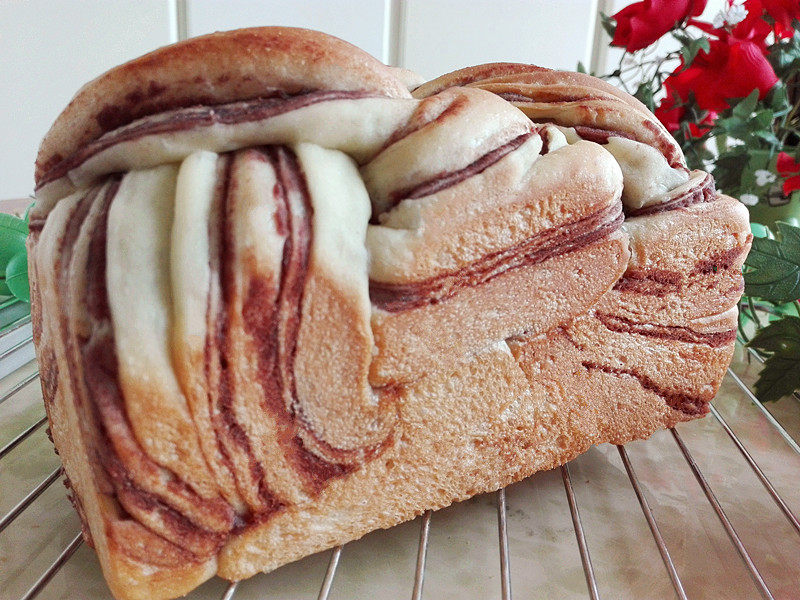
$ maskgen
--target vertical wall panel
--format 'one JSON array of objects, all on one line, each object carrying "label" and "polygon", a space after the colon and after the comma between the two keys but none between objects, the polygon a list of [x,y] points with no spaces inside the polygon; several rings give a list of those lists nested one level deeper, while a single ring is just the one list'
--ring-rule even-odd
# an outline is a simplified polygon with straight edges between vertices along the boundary
[{"label": "vertical wall panel", "polygon": [[278,0],[186,0],[188,36],[195,36],[216,31],[246,27],[271,25],[295,26],[320,30],[337,36],[358,46],[379,59],[385,60],[384,35],[385,12],[389,3],[382,0],[309,0],[289,2]]},{"label": "vertical wall panel", "polygon": [[82,84],[114,66],[174,40],[174,8],[172,0],[140,0],[136,2],[110,2],[106,0],[16,0],[0,2],[0,133],[0,198],[26,197],[33,191],[33,166],[39,142],[55,118]]},{"label": "vertical wall panel", "polygon": [[403,5],[402,52],[402,65],[431,78],[464,66],[496,61],[526,62],[554,68],[575,69],[578,61],[589,64],[594,29],[596,0],[505,0],[501,2],[490,0],[407,0]]}]

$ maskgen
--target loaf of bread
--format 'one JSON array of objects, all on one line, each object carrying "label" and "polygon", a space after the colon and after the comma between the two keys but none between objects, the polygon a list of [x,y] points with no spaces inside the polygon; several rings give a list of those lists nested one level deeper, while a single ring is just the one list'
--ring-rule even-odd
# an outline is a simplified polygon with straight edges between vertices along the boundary
[{"label": "loaf of bread", "polygon": [[564,463],[596,443],[625,443],[706,413],[733,352],[742,263],[751,241],[745,207],[716,192],[710,175],[687,169],[680,149],[651,113],[631,97],[592,77],[515,64],[483,64],[418,86],[413,74],[388,67],[342,40],[309,30],[260,28],[213,34],[166,47],[110,71],[79,90],[40,145],[29,243],[34,332],[50,428],[87,541],[95,548],[112,593],[119,599],[165,599],[180,596],[216,574],[233,581],[253,575]]}]

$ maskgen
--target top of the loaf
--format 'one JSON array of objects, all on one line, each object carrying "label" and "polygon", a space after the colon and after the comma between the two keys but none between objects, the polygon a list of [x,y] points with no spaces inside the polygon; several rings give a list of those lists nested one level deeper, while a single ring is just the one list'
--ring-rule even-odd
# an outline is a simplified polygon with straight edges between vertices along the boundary
[{"label": "top of the loaf", "polygon": [[295,93],[319,90],[360,90],[392,97],[409,98],[407,87],[394,70],[348,42],[317,31],[284,27],[259,27],[210,34],[166,46],[110,70],[82,87],[57,119],[41,144],[36,162],[35,179],[38,187],[49,171],[84,145],[108,132],[143,117],[168,110],[201,104],[219,104],[268,96],[276,92]]}]

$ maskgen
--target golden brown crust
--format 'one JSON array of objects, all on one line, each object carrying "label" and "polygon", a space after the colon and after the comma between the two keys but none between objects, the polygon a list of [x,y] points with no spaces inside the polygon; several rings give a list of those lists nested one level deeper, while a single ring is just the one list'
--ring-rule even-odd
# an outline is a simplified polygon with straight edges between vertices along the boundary
[{"label": "golden brown crust", "polygon": [[[319,436],[326,446],[339,450],[330,459],[347,458],[347,451],[353,452],[381,444],[388,436],[394,424],[393,410],[388,402],[377,402],[366,375],[373,357],[373,334],[368,321],[362,320],[359,308],[350,296],[342,291],[340,284],[324,273],[311,271],[304,293],[303,323],[298,333],[298,348],[295,364],[297,393],[304,417],[313,431],[322,432]],[[317,440],[306,434],[305,444],[311,448]],[[326,448],[320,448],[318,454],[324,455]],[[326,369],[320,371],[320,364],[326,364]]]},{"label": "golden brown crust", "polygon": [[413,95],[418,98],[427,97],[452,86],[466,86],[480,82],[490,83],[495,82],[519,82],[534,81],[543,85],[557,85],[563,88],[586,89],[623,101],[631,108],[651,119],[652,114],[639,100],[601,79],[583,73],[555,70],[528,64],[514,63],[487,63],[457,70],[420,85],[413,90]]},{"label": "golden brown crust", "polygon": [[76,400],[75,386],[81,383],[75,378],[77,365],[70,357],[63,333],[63,302],[66,295],[58,286],[59,271],[66,267],[54,246],[63,238],[65,221],[50,223],[55,232],[43,237],[37,231],[28,239],[28,249],[35,280],[32,296],[32,313],[37,333],[36,356],[41,366],[43,398],[50,422],[51,434],[68,478],[68,485],[82,521],[84,539],[96,550],[108,584],[115,596],[135,600],[169,596],[176,597],[189,591],[211,577],[216,571],[216,557],[198,560],[166,540],[153,534],[123,511],[111,492],[111,486],[96,460],[96,424],[85,404]]},{"label": "golden brown crust", "polygon": [[110,70],[83,87],[59,116],[42,142],[37,159],[35,177],[37,185],[48,171],[88,142],[96,139],[106,132],[148,115],[167,110],[200,104],[217,104],[268,96],[278,91],[289,94],[313,90],[362,90],[396,98],[409,97],[408,91],[395,72],[361,50],[340,39],[310,30],[280,27],[261,27],[209,34],[162,48]]},{"label": "golden brown crust", "polygon": [[741,268],[749,250],[752,239],[747,210],[741,202],[720,194],[715,201],[641,217],[629,218],[624,226],[631,239],[632,259],[623,277],[609,296],[625,296],[625,302],[619,304],[623,311],[620,315],[631,319],[646,314],[651,321],[666,325],[684,325],[724,313],[735,306],[743,290]]}]

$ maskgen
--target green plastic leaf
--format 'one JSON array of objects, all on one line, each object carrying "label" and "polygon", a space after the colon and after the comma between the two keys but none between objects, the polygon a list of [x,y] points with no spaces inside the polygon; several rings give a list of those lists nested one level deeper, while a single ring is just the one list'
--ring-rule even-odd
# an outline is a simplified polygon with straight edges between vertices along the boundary
[{"label": "green plastic leaf", "polygon": [[763,353],[778,354],[800,360],[800,318],[792,315],[784,315],[780,319],[773,321],[758,331],[747,345]]},{"label": "green plastic leaf", "polygon": [[774,112],[768,109],[762,109],[764,110],[757,111],[753,117],[752,124],[755,128],[760,129],[768,129],[771,127],[774,117]]},{"label": "green plastic leaf", "polygon": [[13,295],[6,282],[4,277],[0,277],[0,298],[5,298],[9,297]]},{"label": "green plastic leaf", "polygon": [[785,84],[780,80],[772,89],[768,97],[770,106],[776,119],[784,116],[790,111],[791,107],[788,97],[788,93]]},{"label": "green plastic leaf", "polygon": [[651,111],[655,110],[654,93],[650,82],[643,82],[638,87],[634,95],[639,100]]},{"label": "green plastic leaf", "polygon": [[792,72],[800,68],[800,30],[795,30],[795,34],[790,39],[779,40],[768,48],[768,59],[772,65],[778,77],[782,80],[787,80],[789,75],[793,74]]},{"label": "green plastic leaf", "polygon": [[717,183],[718,188],[727,194],[737,197],[740,191],[742,175],[747,171],[749,162],[749,156],[747,150],[742,146],[735,146],[728,151],[719,155],[713,167],[713,175]]},{"label": "green plastic leaf", "polygon": [[748,158],[747,162],[743,167],[740,173],[740,184],[738,195],[745,193],[749,193],[754,194],[765,199],[773,183],[768,181],[759,183],[760,179],[756,176],[756,172],[762,170],[766,170],[774,172],[774,152],[766,150],[747,148],[747,154]]},{"label": "green plastic leaf", "polygon": [[719,133],[721,134],[715,135],[714,140],[716,148],[717,154],[720,154],[726,151],[728,146],[728,136],[723,133]]},{"label": "green plastic leaf", "polygon": [[28,272],[27,254],[23,252],[16,255],[9,261],[6,270],[5,282],[11,293],[18,299],[25,302],[30,302],[30,294]]},{"label": "green plastic leaf", "polygon": [[692,39],[687,36],[678,39],[683,45],[680,52],[684,62],[684,69],[689,67],[701,49],[702,51],[708,52],[710,48],[709,40],[707,38],[703,37],[696,39]]},{"label": "green plastic leaf", "polygon": [[0,273],[5,270],[6,265],[11,258],[21,252],[25,252],[25,242],[28,232],[28,225],[23,219],[4,213],[0,213]]},{"label": "green plastic leaf", "polygon": [[615,34],[616,28],[616,24],[615,20],[611,17],[603,13],[600,13],[601,24],[603,28],[609,36],[609,37],[613,38]]},{"label": "green plastic leaf", "polygon": [[0,213],[0,229],[15,231],[27,235],[28,233],[28,223],[23,219],[7,213]]},{"label": "green plastic leaf", "polygon": [[764,225],[759,223],[751,222],[751,231],[754,237],[759,238],[763,238],[770,237],[770,232],[768,228]]},{"label": "green plastic leaf", "polygon": [[746,98],[741,99],[732,109],[732,116],[745,120],[749,118],[754,111],[758,102],[759,96],[759,91],[756,87]]},{"label": "green plastic leaf", "polygon": [[751,130],[748,117],[741,118],[737,116],[726,117],[728,118],[718,119],[717,124],[717,132],[736,138],[741,139],[748,136],[750,134]]},{"label": "green plastic leaf", "polygon": [[26,209],[23,219],[27,226],[28,224],[29,226],[30,219],[30,215],[31,211],[35,205],[35,202],[32,202]]},{"label": "green plastic leaf", "polygon": [[772,145],[776,146],[780,145],[780,141],[775,135],[772,131],[766,130],[768,131],[756,131],[755,135],[760,138]]},{"label": "green plastic leaf", "polygon": [[748,269],[745,273],[745,294],[780,304],[797,300],[800,296],[800,229],[785,222],[777,222],[777,235],[779,239],[754,238],[752,248],[745,262]]},{"label": "green plastic leaf", "polygon": [[683,30],[679,29],[676,29],[670,32],[673,38],[677,40],[680,44],[688,44],[691,39],[689,35]]},{"label": "green plastic leaf", "polygon": [[761,401],[776,401],[800,388],[800,357],[794,358],[775,354],[766,360],[755,385],[756,394]]}]

